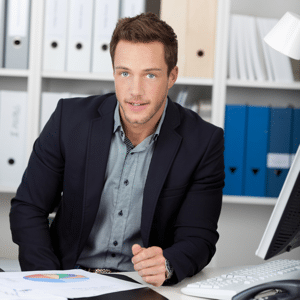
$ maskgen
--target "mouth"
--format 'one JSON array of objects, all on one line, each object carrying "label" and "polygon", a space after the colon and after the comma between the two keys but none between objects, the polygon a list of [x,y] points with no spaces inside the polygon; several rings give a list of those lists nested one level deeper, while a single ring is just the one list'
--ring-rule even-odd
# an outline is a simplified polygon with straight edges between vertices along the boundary
[{"label": "mouth", "polygon": [[133,112],[141,112],[145,110],[149,105],[149,103],[135,102],[128,102],[130,101],[126,102],[127,107]]},{"label": "mouth", "polygon": [[143,106],[148,104],[146,103],[137,103],[133,102],[129,102],[127,103],[133,106]]}]

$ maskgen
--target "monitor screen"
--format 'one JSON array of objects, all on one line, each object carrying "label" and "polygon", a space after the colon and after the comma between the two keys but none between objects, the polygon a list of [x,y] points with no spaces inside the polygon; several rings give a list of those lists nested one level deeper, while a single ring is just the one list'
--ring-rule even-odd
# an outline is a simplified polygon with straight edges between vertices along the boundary
[{"label": "monitor screen", "polygon": [[300,146],[299,146],[283,186],[267,226],[259,246],[256,252],[256,255],[266,260],[283,253],[288,252],[297,247],[300,246]]}]

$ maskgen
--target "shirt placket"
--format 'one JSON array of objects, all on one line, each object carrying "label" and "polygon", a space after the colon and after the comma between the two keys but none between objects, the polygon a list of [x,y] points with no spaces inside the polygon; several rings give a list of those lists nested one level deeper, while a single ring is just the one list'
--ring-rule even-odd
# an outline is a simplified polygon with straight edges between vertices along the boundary
[{"label": "shirt placket", "polygon": [[[127,154],[124,161],[122,173],[120,179],[119,187],[117,196],[117,200],[114,207],[112,219],[112,232],[109,243],[109,253],[121,254],[124,240],[124,236],[126,228],[126,224],[128,220],[129,210],[131,202],[133,186],[137,165],[136,157],[129,152],[127,145]],[[115,266],[113,267],[117,268],[118,260],[114,261]]]}]

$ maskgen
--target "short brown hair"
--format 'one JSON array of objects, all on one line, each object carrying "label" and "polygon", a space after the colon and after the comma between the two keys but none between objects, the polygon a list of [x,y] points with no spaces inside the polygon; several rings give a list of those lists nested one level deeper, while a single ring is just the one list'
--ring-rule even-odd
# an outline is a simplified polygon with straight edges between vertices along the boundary
[{"label": "short brown hair", "polygon": [[130,18],[124,18],[119,20],[113,33],[110,44],[110,53],[112,61],[114,67],[114,62],[115,52],[117,45],[120,40],[123,40],[135,43],[148,43],[157,41],[162,43],[164,45],[165,55],[165,60],[168,67],[168,76],[173,68],[177,65],[178,48],[178,44],[177,37],[172,28],[165,22],[159,19],[154,13],[149,12],[147,13],[143,13],[134,17]]}]

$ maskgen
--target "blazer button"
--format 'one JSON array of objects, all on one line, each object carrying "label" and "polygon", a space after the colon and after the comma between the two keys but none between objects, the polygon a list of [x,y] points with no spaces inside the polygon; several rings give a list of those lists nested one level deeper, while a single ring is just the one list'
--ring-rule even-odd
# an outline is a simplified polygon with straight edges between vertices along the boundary
[{"label": "blazer button", "polygon": [[115,240],[113,243],[114,246],[117,246],[118,244],[117,240],[116,242]]},{"label": "blazer button", "polygon": [[129,181],[127,179],[124,181],[124,183],[127,187],[129,183]]}]

